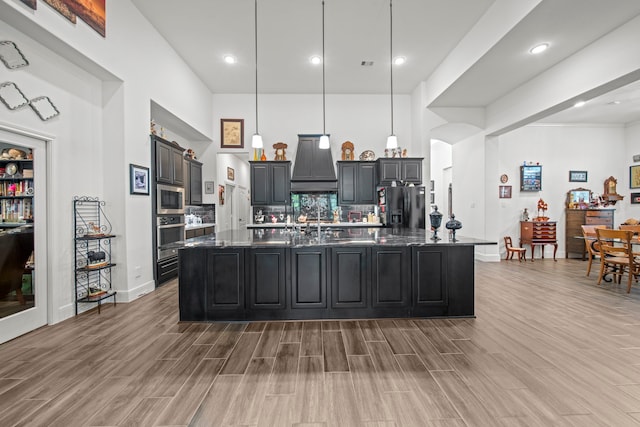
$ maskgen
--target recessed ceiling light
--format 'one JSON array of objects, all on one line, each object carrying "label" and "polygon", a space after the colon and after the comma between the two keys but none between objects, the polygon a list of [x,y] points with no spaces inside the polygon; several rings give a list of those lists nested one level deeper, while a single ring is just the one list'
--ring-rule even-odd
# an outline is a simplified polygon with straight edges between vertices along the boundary
[{"label": "recessed ceiling light", "polygon": [[406,58],[404,56],[395,57],[393,61],[394,65],[401,65],[405,63],[406,62]]},{"label": "recessed ceiling light", "polygon": [[310,62],[314,65],[318,65],[322,63],[322,59],[320,56],[316,55],[315,55],[311,57],[310,58]]},{"label": "recessed ceiling light", "polygon": [[584,106],[586,103],[586,101],[579,101],[574,104],[574,107],[578,108]]},{"label": "recessed ceiling light", "polygon": [[224,59],[225,63],[231,64],[235,64],[237,62],[235,57],[232,55],[227,54],[227,55],[224,56]]},{"label": "recessed ceiling light", "polygon": [[606,103],[609,105],[617,105],[621,103],[622,102],[618,100],[615,100],[610,102]]},{"label": "recessed ceiling light", "polygon": [[537,45],[530,49],[530,53],[533,54],[538,54],[544,52],[549,46],[549,44],[547,43],[544,43]]}]

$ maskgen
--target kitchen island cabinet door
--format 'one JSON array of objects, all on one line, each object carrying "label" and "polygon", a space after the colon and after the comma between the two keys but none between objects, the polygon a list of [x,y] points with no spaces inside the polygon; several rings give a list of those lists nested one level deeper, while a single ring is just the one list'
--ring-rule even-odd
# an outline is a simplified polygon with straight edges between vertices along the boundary
[{"label": "kitchen island cabinet door", "polygon": [[[322,248],[296,248],[291,250],[291,305],[292,309],[301,308],[305,309],[310,308],[327,309],[327,260],[326,249]],[[316,313],[308,312],[311,316]]]},{"label": "kitchen island cabinet door", "polygon": [[286,301],[285,293],[286,283],[286,249],[257,248],[249,251],[249,276],[247,293],[248,295],[248,305],[250,309],[286,309]]},{"label": "kitchen island cabinet door", "polygon": [[207,269],[202,267],[207,263],[208,250],[204,248],[192,248],[187,251],[183,250],[179,250],[179,275],[181,283],[189,283],[189,286],[179,286],[179,295],[180,321],[202,321],[206,320],[206,302],[204,297],[207,277]]},{"label": "kitchen island cabinet door", "polygon": [[408,248],[400,247],[394,247],[384,248],[374,247],[372,250],[372,278],[371,282],[372,296],[372,306],[375,308],[408,308],[410,304],[410,291],[411,287],[410,264],[410,254]]},{"label": "kitchen island cabinet door", "polygon": [[[414,314],[418,316],[444,315],[448,304],[447,291],[447,272],[448,248],[442,247],[414,247],[412,255],[412,266],[413,302]],[[466,264],[462,268],[469,268]]]},{"label": "kitchen island cabinet door", "polygon": [[355,247],[347,248],[331,248],[331,309],[350,308],[366,308],[368,300],[367,296],[368,272],[368,250],[364,247],[359,248]]},{"label": "kitchen island cabinet door", "polygon": [[238,312],[238,314],[243,314],[245,306],[244,302],[245,298],[244,293],[245,274],[244,249],[231,248],[233,249],[209,249],[206,257],[207,275],[205,295],[206,295],[206,305],[208,319],[212,320],[218,317],[217,313],[222,312],[223,316],[229,316],[231,311]]}]

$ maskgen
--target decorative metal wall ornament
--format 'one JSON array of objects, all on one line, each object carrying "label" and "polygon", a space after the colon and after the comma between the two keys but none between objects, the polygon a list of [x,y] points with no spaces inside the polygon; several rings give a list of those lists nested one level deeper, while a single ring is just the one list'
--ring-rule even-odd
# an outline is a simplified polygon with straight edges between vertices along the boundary
[{"label": "decorative metal wall ornament", "polygon": [[29,104],[29,100],[19,88],[12,82],[5,82],[0,85],[0,100],[7,108],[11,110],[15,110],[26,106]]},{"label": "decorative metal wall ornament", "polygon": [[27,66],[29,65],[29,62],[19,49],[15,43],[11,41],[0,41],[0,59],[8,69],[15,69]]},{"label": "decorative metal wall ornament", "polygon": [[34,110],[41,120],[46,121],[54,117],[59,116],[60,112],[47,96],[41,96],[31,100],[29,103],[30,107]]},{"label": "decorative metal wall ornament", "polygon": [[14,82],[5,82],[0,85],[0,100],[8,109],[13,110],[19,109],[29,105],[42,121],[46,121],[61,114],[52,102],[48,96],[40,96],[29,100],[18,87]]}]

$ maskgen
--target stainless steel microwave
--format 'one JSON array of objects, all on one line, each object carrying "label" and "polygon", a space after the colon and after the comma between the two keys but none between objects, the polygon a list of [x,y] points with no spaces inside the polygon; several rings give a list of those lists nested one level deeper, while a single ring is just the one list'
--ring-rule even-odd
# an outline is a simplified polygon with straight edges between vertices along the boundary
[{"label": "stainless steel microwave", "polygon": [[160,184],[157,184],[157,191],[156,199],[157,203],[157,214],[184,214],[184,207],[185,199],[184,188]]}]

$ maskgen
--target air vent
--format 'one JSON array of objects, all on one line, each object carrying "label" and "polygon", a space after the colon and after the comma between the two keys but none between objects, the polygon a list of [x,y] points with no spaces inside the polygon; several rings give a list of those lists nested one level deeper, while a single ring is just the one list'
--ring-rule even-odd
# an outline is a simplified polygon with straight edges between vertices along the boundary
[{"label": "air vent", "polygon": [[374,62],[372,61],[361,61],[361,66],[368,67],[373,66]]}]

